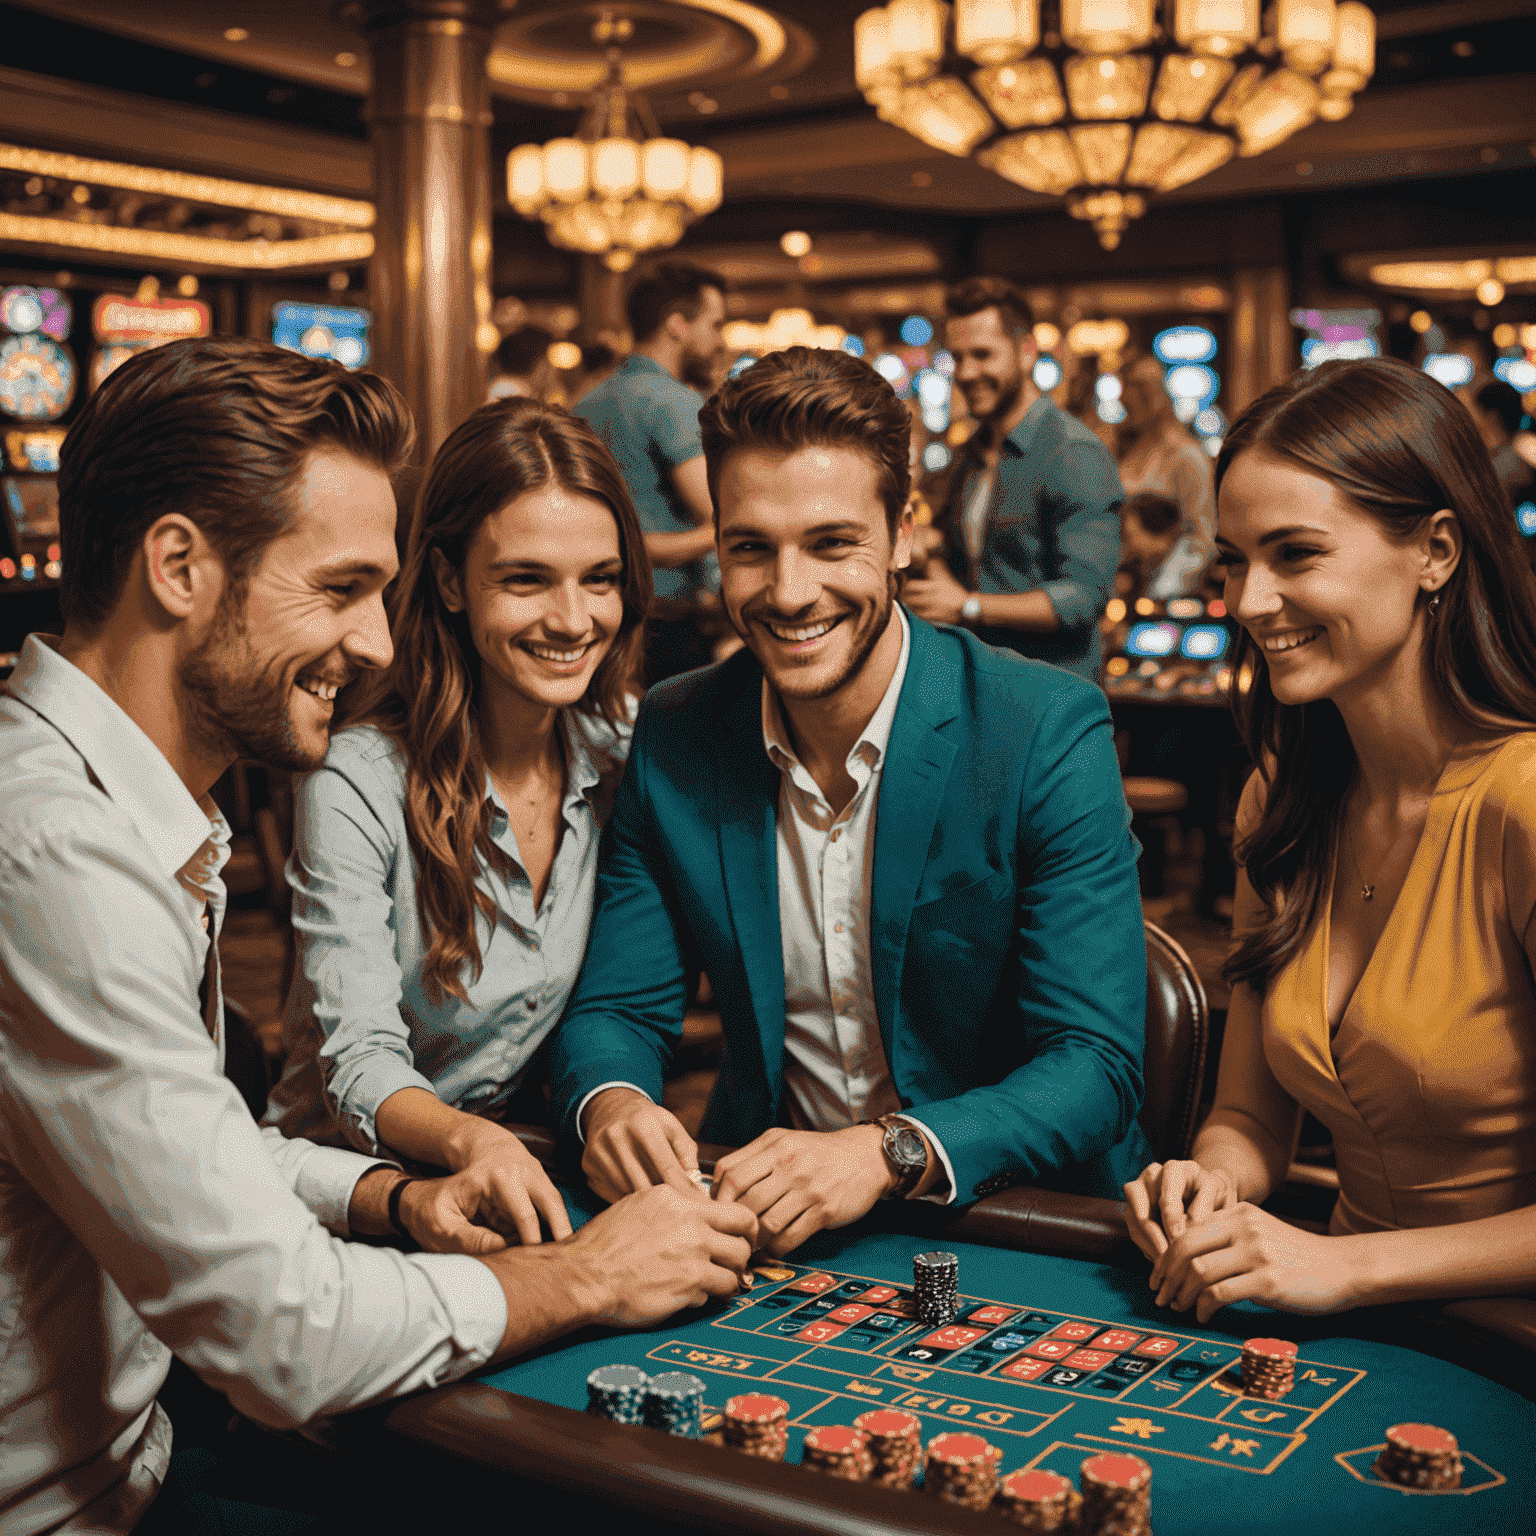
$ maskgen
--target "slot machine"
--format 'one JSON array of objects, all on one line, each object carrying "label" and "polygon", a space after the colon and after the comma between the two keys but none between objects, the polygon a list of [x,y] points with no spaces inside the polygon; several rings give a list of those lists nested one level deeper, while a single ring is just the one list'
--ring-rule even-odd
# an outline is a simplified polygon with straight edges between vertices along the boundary
[{"label": "slot machine", "polygon": [[1232,671],[1226,659],[1234,639],[1224,604],[1217,600],[1206,603],[1197,598],[1178,598],[1159,603],[1143,597],[1129,609],[1123,601],[1111,602],[1107,614],[1105,690],[1111,699],[1225,706]]}]

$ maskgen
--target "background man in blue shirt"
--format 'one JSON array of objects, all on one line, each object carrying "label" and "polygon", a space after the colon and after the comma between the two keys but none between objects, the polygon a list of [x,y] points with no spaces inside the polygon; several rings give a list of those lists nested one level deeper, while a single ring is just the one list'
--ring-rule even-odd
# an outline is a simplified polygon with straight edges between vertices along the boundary
[{"label": "background man in blue shirt", "polygon": [[725,311],[722,279],[702,268],[672,261],[636,282],[627,300],[627,314],[636,349],[626,361],[578,402],[573,412],[591,422],[618,463],[639,515],[653,569],[655,599],[647,632],[646,682],[650,684],[710,661],[710,647],[696,625],[700,592],[709,588],[705,562],[713,555],[712,511],[697,421],[704,396],[683,381],[685,373],[703,367],[719,347]]},{"label": "background man in blue shirt", "polygon": [[1121,485],[1113,458],[1093,433],[1059,409],[1032,381],[1037,352],[1029,302],[1014,285],[999,277],[974,277],[954,286],[947,299],[946,344],[955,361],[955,381],[978,425],[957,465],[938,517],[924,574],[906,584],[902,598],[915,613],[935,624],[966,624],[985,641],[1063,667],[1096,682],[1102,654],[1096,621],[1111,594],[1119,558]]}]

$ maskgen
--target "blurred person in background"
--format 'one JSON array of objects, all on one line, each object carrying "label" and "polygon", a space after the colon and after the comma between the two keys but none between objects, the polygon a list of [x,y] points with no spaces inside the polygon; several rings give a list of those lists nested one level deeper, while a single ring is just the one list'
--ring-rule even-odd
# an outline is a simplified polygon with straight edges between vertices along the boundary
[{"label": "blurred person in background", "polygon": [[620,354],[613,346],[601,339],[581,346],[581,364],[570,394],[572,399],[578,401],[610,375],[620,362]]},{"label": "blurred person in background", "polygon": [[548,350],[554,339],[552,333],[539,325],[525,324],[503,338],[494,355],[494,373],[487,392],[487,402],[517,396],[545,400],[554,382],[554,373],[548,359]]},{"label": "blurred person in background", "polygon": [[1209,456],[1176,416],[1159,361],[1145,354],[1134,357],[1122,370],[1122,401],[1126,414],[1120,433],[1120,477],[1128,497],[1144,492],[1173,501],[1179,509],[1182,527],[1179,539],[1159,572],[1159,592],[1147,594],[1165,599],[1195,591],[1214,550],[1215,518],[1214,474]]},{"label": "blurred person in background", "polygon": [[1524,403],[1518,391],[1504,381],[1494,380],[1483,385],[1476,393],[1469,406],[1481,437],[1489,450],[1496,476],[1513,509],[1536,495],[1536,469],[1519,451],[1515,443],[1525,416]]},{"label": "blurred person in background", "polygon": [[1102,657],[1097,619],[1110,595],[1119,558],[1121,488],[1112,456],[1085,426],[1059,409],[1032,381],[1036,355],[1031,308],[1022,291],[1003,278],[974,276],[951,289],[946,302],[945,344],[955,360],[954,381],[978,427],[963,449],[930,537],[919,542],[919,555],[935,555],[902,589],[906,605],[931,624],[965,624],[986,643],[1058,665],[1096,682]]},{"label": "blurred person in background", "polygon": [[725,311],[722,279],[707,270],[682,262],[667,262],[634,283],[625,306],[636,349],[622,364],[578,402],[573,412],[590,423],[618,463],[638,512],[653,570],[655,596],[646,632],[645,681],[649,685],[711,661],[711,640],[698,628],[699,592],[709,590],[714,551],[713,515],[697,419],[704,397],[683,380],[686,372],[708,363],[720,346]]},{"label": "blurred person in background", "polygon": [[1143,493],[1128,498],[1122,508],[1122,537],[1120,569],[1116,581],[1116,593],[1129,601],[1144,597],[1160,600],[1179,595],[1183,587],[1167,590],[1170,560],[1180,539],[1180,511],[1177,503],[1166,497]]}]

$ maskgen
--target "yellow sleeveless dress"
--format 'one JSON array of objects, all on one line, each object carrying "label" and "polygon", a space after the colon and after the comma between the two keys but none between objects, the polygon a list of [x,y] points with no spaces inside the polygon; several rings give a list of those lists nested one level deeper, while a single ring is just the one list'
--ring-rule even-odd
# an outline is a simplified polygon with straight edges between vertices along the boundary
[{"label": "yellow sleeveless dress", "polygon": [[1525,731],[1457,751],[1436,787],[1419,845],[1390,919],[1331,1040],[1326,1012],[1331,890],[1300,954],[1271,982],[1262,1007],[1263,1041],[1269,1068],[1284,1089],[1332,1132],[1342,1190],[1329,1230],[1341,1234],[1444,1225],[1491,1216],[1536,1203],[1536,731]]}]

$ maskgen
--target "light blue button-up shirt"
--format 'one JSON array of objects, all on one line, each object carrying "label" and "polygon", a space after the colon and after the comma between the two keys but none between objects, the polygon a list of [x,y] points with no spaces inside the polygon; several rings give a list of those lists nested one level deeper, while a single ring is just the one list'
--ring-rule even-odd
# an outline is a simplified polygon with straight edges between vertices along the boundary
[{"label": "light blue button-up shirt", "polygon": [[385,1099],[407,1087],[423,1088],[463,1111],[496,1116],[521,1086],[528,1064],[561,1016],[585,954],[596,887],[598,841],[627,755],[630,734],[568,708],[559,715],[568,765],[562,831],[546,891],[537,909],[501,799],[488,778],[492,841],[510,860],[509,875],[481,867],[475,882],[495,903],[495,926],[476,915],[482,969],[461,972],[467,999],[428,997],[423,969],[429,946],[419,917],[418,876],[405,825],[405,759],[399,747],[375,727],[359,726],[334,736],[324,767],[298,781],[294,850],[288,869],[299,963],[285,1019],[289,1064],[264,1117],[290,1135],[377,1152],[376,1112]]},{"label": "light blue button-up shirt", "polygon": [[149,737],[97,684],[63,658],[46,637],[30,636],[0,701],[0,1247],[0,1531],[128,1532],[142,1516],[167,1465],[171,1426],[154,1401],[174,1352],[250,1417],[279,1427],[448,1380],[487,1361],[506,1328],[505,1296],[489,1268],[465,1255],[412,1254],[342,1242],[353,1186],[371,1162],[355,1153],[258,1131],[236,1089],[221,1073],[224,1037],[215,945],[223,910],[227,828],[210,799],[196,801]]}]

